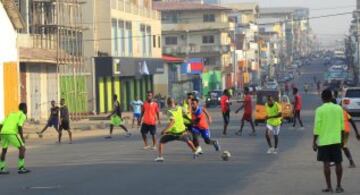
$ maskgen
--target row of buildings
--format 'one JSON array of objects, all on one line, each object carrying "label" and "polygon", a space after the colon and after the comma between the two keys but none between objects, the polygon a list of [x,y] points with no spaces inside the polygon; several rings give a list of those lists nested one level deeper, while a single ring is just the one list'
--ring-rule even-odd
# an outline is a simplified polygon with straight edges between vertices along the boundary
[{"label": "row of buildings", "polygon": [[[338,48],[336,49],[340,50],[344,50],[346,57],[348,65],[350,65],[350,69],[353,74],[351,75],[356,85],[357,84],[359,83],[360,75],[360,22],[360,0],[356,0],[356,9],[353,11],[351,25],[350,24],[349,34],[345,36],[344,47]],[[342,46],[344,44],[339,44]]]},{"label": "row of buildings", "polygon": [[312,46],[312,37],[308,19],[309,10],[305,8],[261,8],[255,3],[241,3],[220,5],[218,1],[192,1],[112,0],[1,0],[1,24],[9,36],[2,36],[0,48],[2,54],[0,58],[1,72],[0,79],[4,80],[4,90],[0,96],[0,107],[5,109],[0,117],[14,109],[19,101],[26,101],[29,106],[29,118],[36,120],[44,119],[49,115],[49,101],[65,98],[74,118],[80,118],[92,113],[103,113],[112,110],[112,95],[117,94],[124,110],[129,110],[131,101],[136,97],[145,98],[146,91],[151,90],[160,96],[172,96],[180,99],[187,92],[195,90],[206,96],[209,91],[230,88],[238,89],[246,85],[259,85],[267,78],[273,77],[277,69],[283,70],[295,60],[308,54]]}]

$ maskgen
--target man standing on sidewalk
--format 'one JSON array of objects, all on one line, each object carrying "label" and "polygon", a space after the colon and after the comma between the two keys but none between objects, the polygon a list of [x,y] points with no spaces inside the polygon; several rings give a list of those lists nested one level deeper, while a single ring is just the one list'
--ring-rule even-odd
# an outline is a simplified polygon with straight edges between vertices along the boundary
[{"label": "man standing on sidewalk", "polygon": [[226,135],[227,133],[227,129],[230,119],[230,95],[228,90],[226,88],[223,92],[223,94],[220,99],[220,104],[223,117],[224,123],[223,135]]},{"label": "man standing on sidewalk", "polygon": [[303,129],[304,128],[303,125],[301,118],[302,101],[302,97],[298,94],[298,90],[297,88],[293,88],[294,104],[293,102],[294,111],[293,126],[295,129],[296,123],[297,119],[298,120],[301,127],[299,128]]},{"label": "man standing on sidewalk", "polygon": [[141,122],[142,120],[141,131],[140,129],[144,143],[144,149],[147,149],[146,150],[151,148],[148,144],[147,138],[147,134],[150,133],[152,137],[152,144],[153,142],[152,149],[155,150],[156,148],[156,121],[158,121],[158,124],[161,125],[159,112],[160,112],[158,105],[154,100],[153,102],[153,92],[149,91],[148,93],[147,91],[147,99],[144,103],[142,110],[142,113],[139,122]]},{"label": "man standing on sidewalk", "polygon": [[342,166],[342,149],[344,133],[344,125],[343,112],[342,108],[338,105],[331,102],[333,97],[331,90],[324,90],[321,95],[323,103],[321,106],[316,109],[315,114],[314,132],[313,145],[313,150],[317,152],[317,160],[323,162],[324,175],[326,180],[327,188],[322,190],[324,192],[333,192],[331,181],[331,174],[330,163],[334,162],[336,166],[337,185],[336,192],[341,194],[344,190],[342,187],[341,183],[343,171]]}]

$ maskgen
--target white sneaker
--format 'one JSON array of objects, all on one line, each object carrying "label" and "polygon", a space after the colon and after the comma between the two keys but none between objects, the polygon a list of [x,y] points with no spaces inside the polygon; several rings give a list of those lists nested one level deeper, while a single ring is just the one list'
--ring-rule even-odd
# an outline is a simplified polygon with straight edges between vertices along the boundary
[{"label": "white sneaker", "polygon": [[158,148],[156,146],[152,146],[151,148],[152,150],[156,150]]},{"label": "white sneaker", "polygon": [[144,150],[149,150],[151,147],[152,146],[144,146]]},{"label": "white sneaker", "polygon": [[163,162],[164,160],[164,158],[162,157],[157,157],[155,160],[155,162]]},{"label": "white sneaker", "polygon": [[278,153],[278,149],[276,148],[274,148],[272,152],[273,154],[277,154]]},{"label": "white sneaker", "polygon": [[128,133],[125,134],[125,137],[131,137],[132,135],[132,134],[128,132]]},{"label": "white sneaker", "polygon": [[203,154],[202,148],[199,146],[198,146],[195,152],[195,154],[199,155]]},{"label": "white sneaker", "polygon": [[274,148],[270,147],[272,148],[270,148],[267,150],[267,154],[272,154],[274,152]]}]

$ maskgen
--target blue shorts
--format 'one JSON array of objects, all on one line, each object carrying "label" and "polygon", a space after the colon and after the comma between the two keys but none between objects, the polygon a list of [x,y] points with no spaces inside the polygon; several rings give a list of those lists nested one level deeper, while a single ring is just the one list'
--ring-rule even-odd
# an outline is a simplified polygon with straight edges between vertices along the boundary
[{"label": "blue shorts", "polygon": [[197,127],[192,127],[192,133],[197,136],[200,135],[201,135],[204,140],[209,140],[210,138],[210,133],[209,129],[201,129]]},{"label": "blue shorts", "polygon": [[135,113],[134,112],[133,117],[138,120],[139,118],[140,120],[141,114],[142,113]]},{"label": "blue shorts", "polygon": [[53,127],[57,129],[59,125],[59,119],[57,118],[50,118],[48,121],[47,125],[50,127]]}]

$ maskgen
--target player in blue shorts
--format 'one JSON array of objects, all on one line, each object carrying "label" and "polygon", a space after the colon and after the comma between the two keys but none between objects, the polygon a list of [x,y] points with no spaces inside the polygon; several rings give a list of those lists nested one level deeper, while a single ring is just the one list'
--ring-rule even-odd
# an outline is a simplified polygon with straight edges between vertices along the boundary
[{"label": "player in blue shorts", "polygon": [[197,99],[193,99],[191,105],[192,103],[192,128],[193,142],[195,146],[197,149],[196,153],[203,153],[199,150],[201,150],[198,139],[198,135],[199,137],[201,135],[204,140],[206,144],[212,144],[217,152],[218,151],[220,150],[219,142],[216,140],[212,140],[210,137],[210,132],[209,127],[208,120],[210,120],[210,116],[199,106],[199,100]]},{"label": "player in blue shorts", "polygon": [[54,100],[52,100],[51,103],[50,115],[47,123],[41,132],[37,132],[37,133],[40,139],[41,138],[43,137],[43,133],[50,127],[54,127],[57,132],[58,133],[59,133],[60,117],[59,113],[60,109],[58,106],[57,107]]}]

